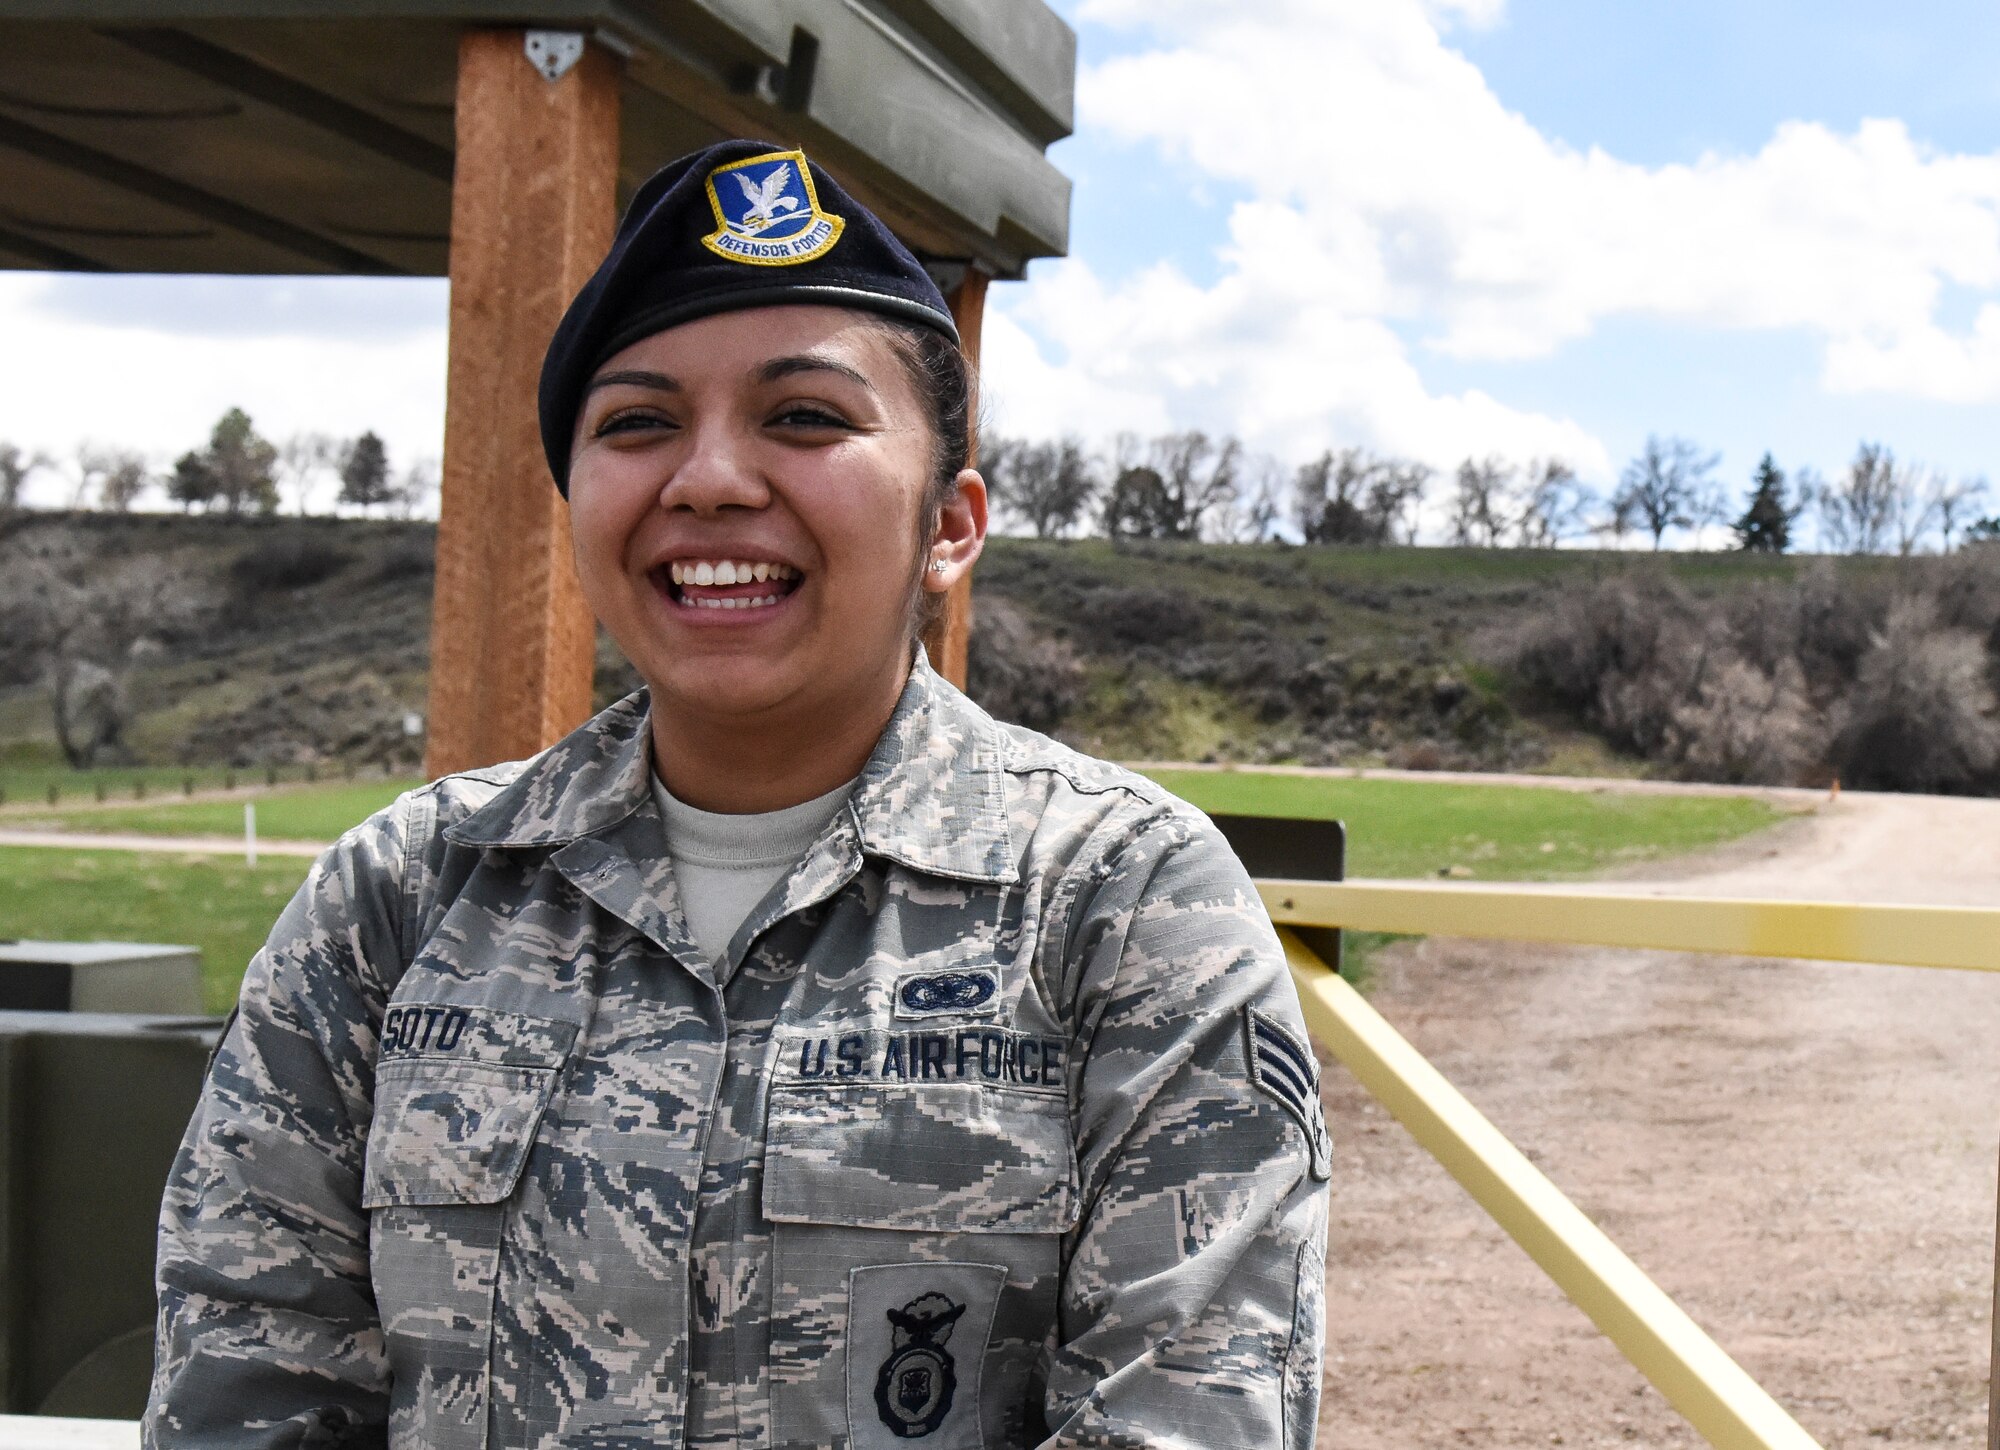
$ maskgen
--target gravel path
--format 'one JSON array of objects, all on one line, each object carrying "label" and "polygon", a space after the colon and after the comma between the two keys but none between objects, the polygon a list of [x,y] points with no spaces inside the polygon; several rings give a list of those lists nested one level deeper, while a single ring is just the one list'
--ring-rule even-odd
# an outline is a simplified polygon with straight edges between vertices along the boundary
[{"label": "gravel path", "polygon": [[[2000,979],[1986,974],[1433,940],[1396,947],[1380,956],[1373,1002],[1826,1446],[1969,1446],[1983,1439],[2000,1098]],[[1329,1109],[1340,1144],[1329,1277],[1331,1319],[1322,1450],[1701,1444],[1690,1429],[1444,1173],[1336,1067],[1327,1073]],[[1672,893],[2000,905],[2000,802],[1849,794],[1772,832],[1622,883]]]},{"label": "gravel path", "polygon": [[[245,843],[241,837],[195,836],[163,836],[139,834],[104,834],[0,829],[0,847],[12,846],[57,849],[112,850],[185,854],[243,855]],[[256,848],[260,856],[317,857],[328,843],[259,838]]]}]

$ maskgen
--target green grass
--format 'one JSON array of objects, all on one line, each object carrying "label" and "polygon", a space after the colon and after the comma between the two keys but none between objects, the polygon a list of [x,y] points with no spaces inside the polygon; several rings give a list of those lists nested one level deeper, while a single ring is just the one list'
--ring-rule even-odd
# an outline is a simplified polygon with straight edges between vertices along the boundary
[{"label": "green grass", "polygon": [[1765,801],[1745,796],[1694,796],[1578,791],[1550,788],[1303,775],[1249,770],[1189,771],[1158,769],[1147,773],[1185,799],[1208,811],[1315,819],[1342,819],[1347,825],[1347,871],[1355,877],[1430,877],[1449,870],[1486,880],[1541,880],[1580,876],[1617,865],[1689,852],[1736,838],[1775,823],[1785,812]]},{"label": "green grass", "polygon": [[245,801],[255,801],[258,834],[262,838],[328,842],[420,782],[416,780],[380,779],[366,782],[338,782],[242,793],[228,798],[186,801],[163,799],[158,804],[96,807],[66,811],[9,812],[0,822],[17,829],[58,829],[82,832],[154,835],[242,835]]},{"label": "green grass", "polygon": [[[1247,770],[1153,771],[1154,778],[1206,810],[1344,820],[1349,828],[1349,874],[1372,877],[1427,877],[1456,866],[1486,881],[1560,878],[1714,845],[1775,823],[1785,813],[1756,798],[1581,792],[1546,788],[1301,775]],[[244,966],[309,866],[303,859],[267,858],[252,872],[234,858],[36,848],[0,850],[0,936],[58,939],[116,939],[193,944],[201,949],[207,1005],[221,1011],[232,999]],[[393,798],[409,781],[324,785],[274,793],[259,801],[259,828],[263,836],[328,840]],[[59,817],[72,828],[160,834],[235,834],[242,829],[240,799],[70,812]],[[1390,938],[1350,932],[1347,970],[1365,981],[1369,957]]]},{"label": "green grass", "polygon": [[136,852],[0,848],[0,936],[52,940],[120,940],[190,945],[200,949],[205,1006],[211,1011],[225,1011],[233,1000],[249,957],[262,945],[278,913],[306,875],[310,862],[294,858],[264,858],[253,871],[236,859]]}]

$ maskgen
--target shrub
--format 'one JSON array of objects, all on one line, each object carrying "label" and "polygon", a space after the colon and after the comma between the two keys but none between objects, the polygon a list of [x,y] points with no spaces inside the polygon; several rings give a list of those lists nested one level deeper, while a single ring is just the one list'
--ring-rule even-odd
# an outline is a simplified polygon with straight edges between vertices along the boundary
[{"label": "shrub", "polygon": [[1835,750],[1842,778],[1853,785],[1916,791],[1964,791],[1988,781],[2000,762],[2000,721],[1994,718],[1995,700],[1982,641],[1970,631],[1942,626],[1934,598],[1908,595],[1892,604],[1884,625],[1861,660]]},{"label": "shrub", "polygon": [[968,694],[996,717],[1048,732],[1056,729],[1084,698],[1084,674],[1080,663],[1067,643],[1038,631],[1025,614],[1004,599],[990,595],[977,602],[976,626],[970,636],[968,655]]},{"label": "shrub", "polygon": [[326,580],[346,566],[350,556],[326,543],[309,539],[277,539],[255,545],[235,560],[230,567],[231,579],[243,593],[253,595],[308,587]]}]

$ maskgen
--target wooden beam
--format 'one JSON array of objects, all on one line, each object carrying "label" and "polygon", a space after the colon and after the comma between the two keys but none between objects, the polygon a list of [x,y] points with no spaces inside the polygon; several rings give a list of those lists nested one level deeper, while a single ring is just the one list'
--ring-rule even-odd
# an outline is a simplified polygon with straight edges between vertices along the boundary
[{"label": "wooden beam", "polygon": [[[935,669],[960,689],[966,686],[969,643],[972,621],[972,594],[970,572],[950,590],[944,611],[925,636],[925,648]],[[968,265],[961,281],[947,296],[967,359],[974,370],[975,386],[970,462],[977,466],[977,424],[978,404],[976,389],[985,298],[989,277],[976,266]]]},{"label": "wooden beam", "polygon": [[595,627],[573,571],[567,509],[548,474],[537,431],[536,384],[546,344],[569,301],[605,254],[614,232],[619,141],[619,74],[615,58],[594,44],[558,81],[546,81],[525,56],[523,30],[469,30],[460,43],[450,265],[450,333],[445,440],[431,650],[427,771],[432,777],[532,754],[559,738],[591,714]]}]

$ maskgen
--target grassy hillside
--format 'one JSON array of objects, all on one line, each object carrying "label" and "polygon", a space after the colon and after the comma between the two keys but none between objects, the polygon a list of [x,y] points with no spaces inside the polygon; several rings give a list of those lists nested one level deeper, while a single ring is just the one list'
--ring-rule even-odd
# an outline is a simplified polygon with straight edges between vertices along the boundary
[{"label": "grassy hillside", "polygon": [[[1662,571],[1694,594],[1725,596],[1795,576],[1800,561],[1736,555],[1637,556],[1596,553],[1036,541],[994,538],[978,574],[972,692],[999,712],[1111,757],[1634,773],[1642,762],[1606,746],[1572,715],[1543,706],[1493,668],[1494,646],[1559,602],[1633,568]],[[355,767],[407,773],[421,753],[403,718],[424,711],[433,528],[423,523],[319,519],[27,514],[0,524],[0,575],[33,561],[85,582],[135,578],[151,589],[138,656],[128,669],[130,763],[175,771],[161,788],[180,789],[187,768]],[[21,628],[0,628],[0,784],[16,802],[63,778],[42,667]],[[636,683],[612,646],[600,640],[597,694],[608,701]],[[1843,577],[1895,568],[1889,560],[1842,566]],[[123,652],[105,662],[127,671]]]}]

